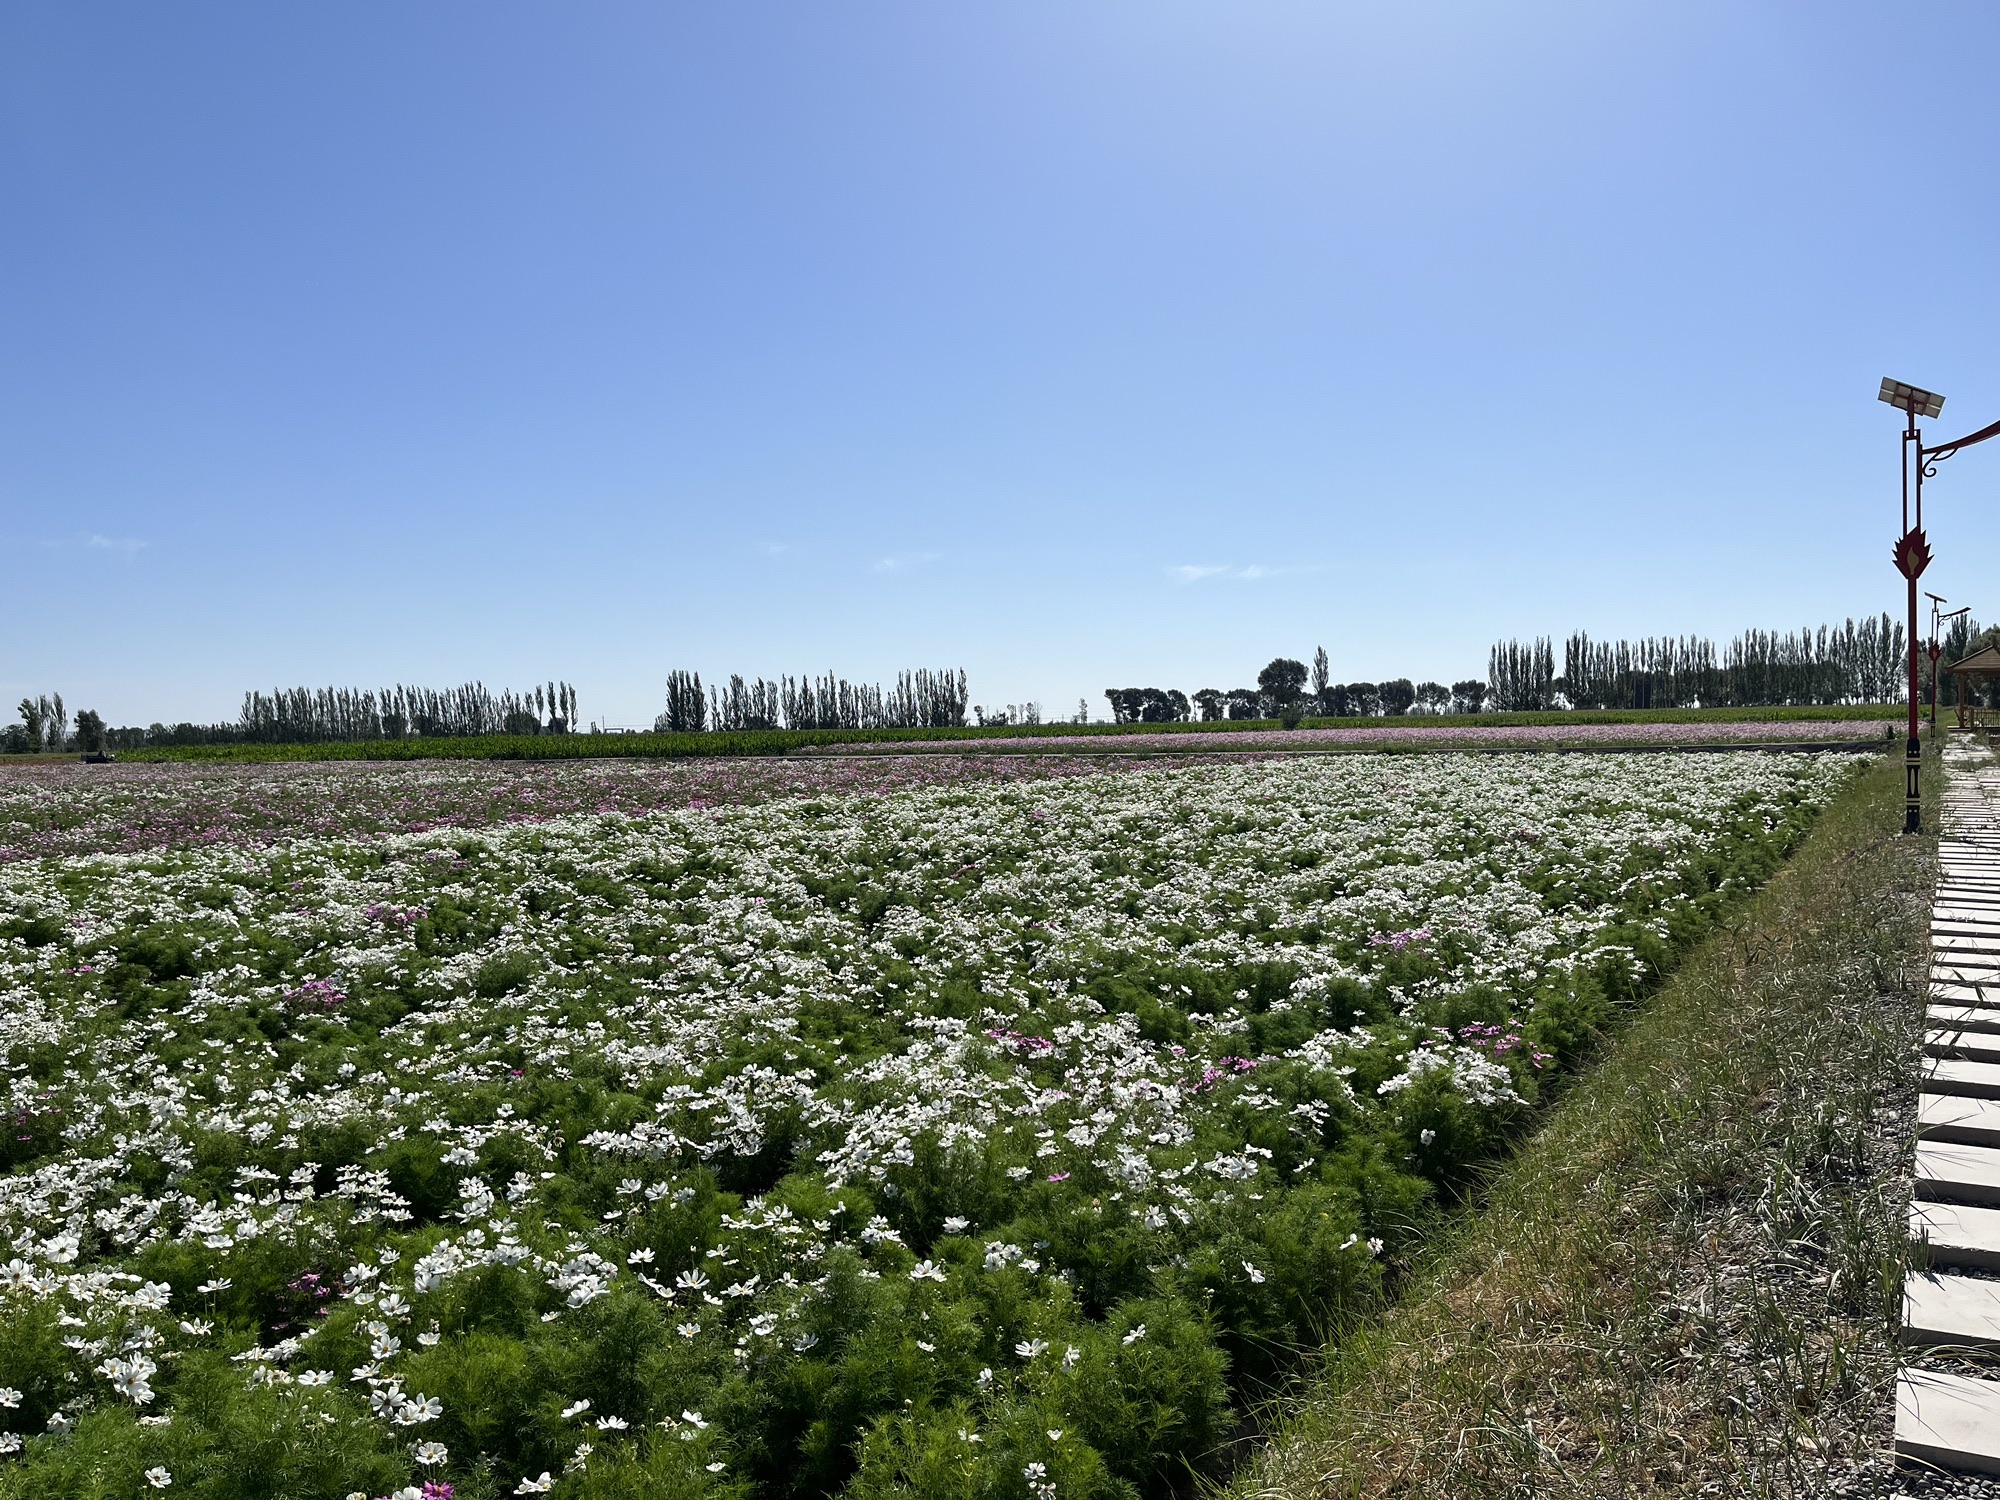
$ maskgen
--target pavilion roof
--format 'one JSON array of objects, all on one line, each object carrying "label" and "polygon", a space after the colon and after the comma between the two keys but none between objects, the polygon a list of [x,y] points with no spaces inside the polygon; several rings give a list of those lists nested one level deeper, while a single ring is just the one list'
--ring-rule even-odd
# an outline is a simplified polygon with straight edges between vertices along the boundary
[{"label": "pavilion roof", "polygon": [[1989,645],[1946,668],[1947,672],[1953,674],[1978,675],[1991,674],[2000,675],[2000,648]]}]

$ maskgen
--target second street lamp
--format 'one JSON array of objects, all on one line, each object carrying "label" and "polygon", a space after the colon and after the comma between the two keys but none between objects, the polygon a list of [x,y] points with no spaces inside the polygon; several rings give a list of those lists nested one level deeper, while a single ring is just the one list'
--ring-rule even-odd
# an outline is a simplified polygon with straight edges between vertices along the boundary
[{"label": "second street lamp", "polygon": [[1953,621],[1970,613],[1970,605],[1951,611],[1943,611],[1942,606],[1949,601],[1926,590],[1925,595],[1933,603],[1933,619],[1927,651],[1930,667],[1930,729],[1934,741],[1937,733],[1937,709],[1939,686],[1939,665],[1941,654],[1940,629],[1944,622]]},{"label": "second street lamp", "polygon": [[[1895,564],[1908,582],[1909,697],[1906,760],[1906,834],[1921,832],[1917,580],[1932,559],[1922,521],[1922,490],[1924,478],[1935,476],[1935,466],[1962,449],[2000,434],[2000,421],[1962,438],[1926,449],[1916,424],[1919,416],[1933,418],[1941,414],[1944,396],[1887,378],[1883,379],[1877,398],[1907,413],[1903,441],[1903,532],[1895,548]],[[1915,513],[1912,525],[1911,501],[1914,490]]]}]

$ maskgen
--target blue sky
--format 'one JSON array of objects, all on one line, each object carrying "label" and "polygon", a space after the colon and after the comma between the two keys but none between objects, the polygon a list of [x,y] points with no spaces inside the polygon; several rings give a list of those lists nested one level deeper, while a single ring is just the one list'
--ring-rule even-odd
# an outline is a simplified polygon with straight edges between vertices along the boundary
[{"label": "blue sky", "polygon": [[[1496,635],[1732,632],[1898,609],[1896,416],[1872,398],[1883,374],[1946,392],[1940,439],[2000,418],[2000,116],[1991,82],[2000,10],[1981,3],[1057,4],[16,4],[0,12],[0,548],[8,572],[0,702],[51,688],[119,723],[231,717],[251,685],[575,681],[588,718],[649,722],[669,668],[885,678],[904,665],[964,665],[977,701],[1069,708],[1108,685],[1239,686],[1272,656],[1328,648],[1337,678],[1479,676]],[[1933,589],[1999,618],[2000,444],[1955,458],[1932,487]]]}]

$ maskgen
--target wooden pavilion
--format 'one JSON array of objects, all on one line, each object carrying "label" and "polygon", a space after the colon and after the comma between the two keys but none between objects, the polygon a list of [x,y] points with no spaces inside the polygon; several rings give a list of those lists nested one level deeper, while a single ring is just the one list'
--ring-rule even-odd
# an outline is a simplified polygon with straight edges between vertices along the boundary
[{"label": "wooden pavilion", "polygon": [[1974,699],[1989,696],[1976,691],[1977,686],[1991,683],[2000,678],[2000,649],[1990,644],[1945,669],[1955,680],[1959,729],[1988,729],[2000,721],[2000,709],[1988,708]]}]

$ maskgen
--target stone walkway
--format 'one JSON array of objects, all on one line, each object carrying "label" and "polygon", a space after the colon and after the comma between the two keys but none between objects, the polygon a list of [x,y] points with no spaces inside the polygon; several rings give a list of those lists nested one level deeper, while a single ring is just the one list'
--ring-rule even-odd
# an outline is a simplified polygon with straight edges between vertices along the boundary
[{"label": "stone walkway", "polygon": [[2000,763],[1971,744],[1952,744],[1944,751],[1947,782],[1936,894],[1931,923],[1931,986],[1911,1212],[1912,1268],[1905,1274],[1903,1340],[1951,1363],[1906,1367],[1898,1377],[1895,1440],[1899,1459],[2000,1475],[2000,1336]]}]

